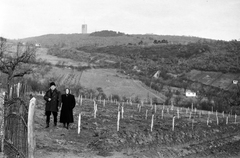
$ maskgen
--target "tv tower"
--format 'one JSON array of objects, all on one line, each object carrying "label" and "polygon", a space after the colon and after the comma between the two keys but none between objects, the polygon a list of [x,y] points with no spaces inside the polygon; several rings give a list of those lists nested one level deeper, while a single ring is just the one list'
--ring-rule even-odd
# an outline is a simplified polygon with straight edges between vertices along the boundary
[{"label": "tv tower", "polygon": [[82,34],[87,34],[87,24],[83,24],[82,27]]}]

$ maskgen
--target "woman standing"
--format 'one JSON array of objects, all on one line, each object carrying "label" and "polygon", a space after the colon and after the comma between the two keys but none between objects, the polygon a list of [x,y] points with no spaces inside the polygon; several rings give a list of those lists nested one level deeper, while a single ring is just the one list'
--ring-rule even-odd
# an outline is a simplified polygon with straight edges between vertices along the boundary
[{"label": "woman standing", "polygon": [[73,121],[73,109],[75,106],[75,99],[74,95],[70,94],[70,89],[66,89],[64,94],[61,96],[62,102],[61,112],[60,117],[60,123],[63,123],[63,126],[68,129],[69,127],[69,123],[73,123],[74,119]]}]

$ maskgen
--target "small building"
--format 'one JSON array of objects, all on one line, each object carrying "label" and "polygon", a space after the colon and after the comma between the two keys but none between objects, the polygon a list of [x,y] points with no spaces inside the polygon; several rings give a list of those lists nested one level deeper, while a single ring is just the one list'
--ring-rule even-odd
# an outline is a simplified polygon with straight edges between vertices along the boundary
[{"label": "small building", "polygon": [[152,76],[157,79],[158,79],[160,75],[161,71],[159,70]]},{"label": "small building", "polygon": [[41,44],[37,43],[36,42],[35,47],[41,47]]},{"label": "small building", "polygon": [[196,97],[197,95],[195,94],[197,93],[190,90],[186,90],[186,97]]}]

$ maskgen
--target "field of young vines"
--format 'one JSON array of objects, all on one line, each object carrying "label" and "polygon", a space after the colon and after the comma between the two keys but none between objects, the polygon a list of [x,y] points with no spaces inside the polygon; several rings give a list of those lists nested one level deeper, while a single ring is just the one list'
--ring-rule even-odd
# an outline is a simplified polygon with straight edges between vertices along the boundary
[{"label": "field of young vines", "polygon": [[[240,119],[237,115],[207,111],[201,111],[194,108],[187,109],[175,107],[170,105],[160,106],[140,104],[122,103],[107,101],[95,101],[87,99],[83,99],[81,106],[80,101],[81,99],[77,98],[78,103],[74,110],[74,122],[69,130],[64,129],[60,123],[57,128],[52,126],[48,129],[44,128],[45,123],[44,114],[44,106],[40,105],[37,109],[37,158],[42,154],[47,158],[60,157],[87,157],[132,158],[144,158],[148,157],[155,158],[202,157],[238,157],[240,148],[239,144],[240,138],[239,134],[240,130],[239,125]],[[79,114],[81,115],[80,133],[78,135],[78,126]],[[40,98],[39,104],[43,104]]]}]

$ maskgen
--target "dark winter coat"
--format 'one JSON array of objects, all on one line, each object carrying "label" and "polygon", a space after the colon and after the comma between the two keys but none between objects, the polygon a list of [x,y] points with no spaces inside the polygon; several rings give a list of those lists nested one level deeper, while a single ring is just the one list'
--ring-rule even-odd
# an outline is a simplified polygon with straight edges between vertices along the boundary
[{"label": "dark winter coat", "polygon": [[[61,96],[60,92],[56,90],[56,89],[52,91],[50,88],[46,93],[44,97],[44,99],[46,102],[45,111],[59,112],[58,111],[58,107],[60,107],[61,103]],[[51,101],[48,101],[49,98],[51,98]]]},{"label": "dark winter coat", "polygon": [[73,123],[74,119],[73,121],[73,108],[75,107],[75,103],[76,104],[74,95],[70,94],[66,95],[68,94],[63,94],[61,98],[62,100],[62,105],[60,117],[60,122],[63,123]]}]

